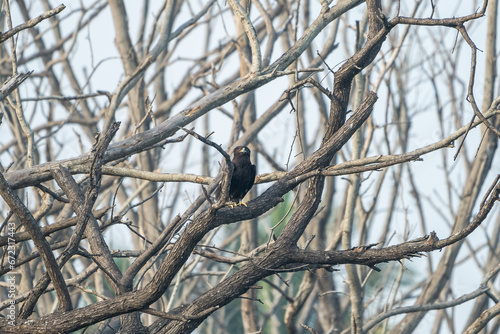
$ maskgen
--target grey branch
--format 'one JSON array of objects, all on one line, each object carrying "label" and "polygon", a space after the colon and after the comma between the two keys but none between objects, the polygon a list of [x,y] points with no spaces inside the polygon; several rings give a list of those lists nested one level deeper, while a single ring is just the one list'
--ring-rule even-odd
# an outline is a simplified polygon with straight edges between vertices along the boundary
[{"label": "grey branch", "polygon": [[11,37],[23,30],[28,29],[33,27],[42,21],[56,15],[66,8],[66,6],[62,4],[57,7],[44,13],[41,15],[22,24],[17,26],[3,34],[0,35],[0,43],[2,43]]},{"label": "grey branch", "polygon": [[0,101],[2,101],[8,96],[19,86],[33,73],[33,71],[29,71],[31,72],[19,73],[17,74],[8,79],[0,88]]}]

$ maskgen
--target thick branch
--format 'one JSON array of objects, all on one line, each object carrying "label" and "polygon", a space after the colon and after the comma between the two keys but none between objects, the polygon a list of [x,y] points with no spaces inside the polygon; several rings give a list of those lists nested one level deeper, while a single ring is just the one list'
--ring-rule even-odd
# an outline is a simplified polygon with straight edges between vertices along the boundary
[{"label": "thick branch", "polygon": [[72,305],[68,290],[63,277],[50,246],[32,214],[15,193],[9,186],[2,174],[0,172],[0,194],[10,208],[16,215],[30,236],[39,252],[50,278],[54,284],[55,289],[59,302],[59,310],[63,312],[72,309]]},{"label": "thick branch", "polygon": [[[278,77],[276,71],[284,70],[303,52],[326,25],[347,11],[363,2],[362,0],[342,1],[322,15],[305,31],[303,37],[282,56],[271,65],[255,76],[242,78],[207,95],[153,129],[131,136],[124,140],[110,146],[104,158],[105,163],[136,154],[148,149],[174,134],[180,127],[185,126],[214,108],[218,107],[245,93],[262,86]],[[38,165],[33,169],[29,168],[10,172],[5,175],[6,179],[13,189],[34,185],[52,179],[50,169],[59,164],[71,170],[76,167],[89,164],[89,153],[78,157],[62,161],[56,161]],[[130,86],[126,79],[117,90],[121,92],[113,95],[113,100],[108,108],[110,115],[118,106],[118,101],[122,101],[117,95],[123,96],[128,90],[124,88]],[[148,66],[148,62],[153,62],[153,58],[147,56],[137,69],[137,73],[132,73],[129,80],[136,78],[139,73],[143,73]]]},{"label": "thick branch", "polygon": [[0,88],[0,101],[3,101],[6,97],[10,95],[11,92],[22,84],[33,72],[34,71],[28,71],[30,72],[23,73],[19,73],[13,76],[6,81]]},{"label": "thick branch", "polygon": [[304,250],[296,249],[290,256],[291,262],[315,264],[326,264],[335,265],[348,263],[353,264],[369,265],[369,266],[384,262],[395,261],[423,256],[423,253],[441,249],[457,242],[465,238],[473,232],[486,218],[496,202],[500,200],[500,177],[497,177],[481,207],[479,212],[473,220],[463,229],[445,239],[439,240],[434,232],[427,236],[400,244],[380,249],[373,249],[370,247],[359,246],[349,250],[339,251],[324,251]]}]

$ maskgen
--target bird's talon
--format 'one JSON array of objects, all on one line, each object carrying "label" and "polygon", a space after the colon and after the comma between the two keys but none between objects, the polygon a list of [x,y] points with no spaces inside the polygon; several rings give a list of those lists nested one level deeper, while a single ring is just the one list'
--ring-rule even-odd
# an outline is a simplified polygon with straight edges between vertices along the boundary
[{"label": "bird's talon", "polygon": [[230,208],[234,208],[242,205],[246,207],[247,207],[247,204],[245,202],[241,202],[235,203],[236,202],[231,202],[226,205]]}]

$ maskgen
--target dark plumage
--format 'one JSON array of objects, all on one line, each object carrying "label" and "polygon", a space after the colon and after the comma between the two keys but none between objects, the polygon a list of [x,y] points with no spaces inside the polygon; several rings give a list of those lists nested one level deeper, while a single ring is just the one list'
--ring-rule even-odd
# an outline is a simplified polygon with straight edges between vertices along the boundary
[{"label": "dark plumage", "polygon": [[251,163],[250,156],[250,148],[243,146],[239,146],[234,149],[232,162],[234,167],[229,192],[229,201],[234,203],[237,205],[242,204],[246,206],[246,204],[241,201],[254,184],[256,173],[256,166]]}]

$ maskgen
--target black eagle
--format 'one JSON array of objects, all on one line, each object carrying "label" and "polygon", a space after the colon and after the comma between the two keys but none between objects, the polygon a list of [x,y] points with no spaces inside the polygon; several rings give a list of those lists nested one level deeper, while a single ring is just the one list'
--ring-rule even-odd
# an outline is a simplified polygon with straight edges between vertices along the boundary
[{"label": "black eagle", "polygon": [[231,207],[242,205],[246,206],[246,203],[242,202],[242,200],[254,184],[256,173],[256,166],[251,163],[250,156],[250,148],[243,146],[237,146],[233,152],[233,172],[229,192],[229,199]]}]

